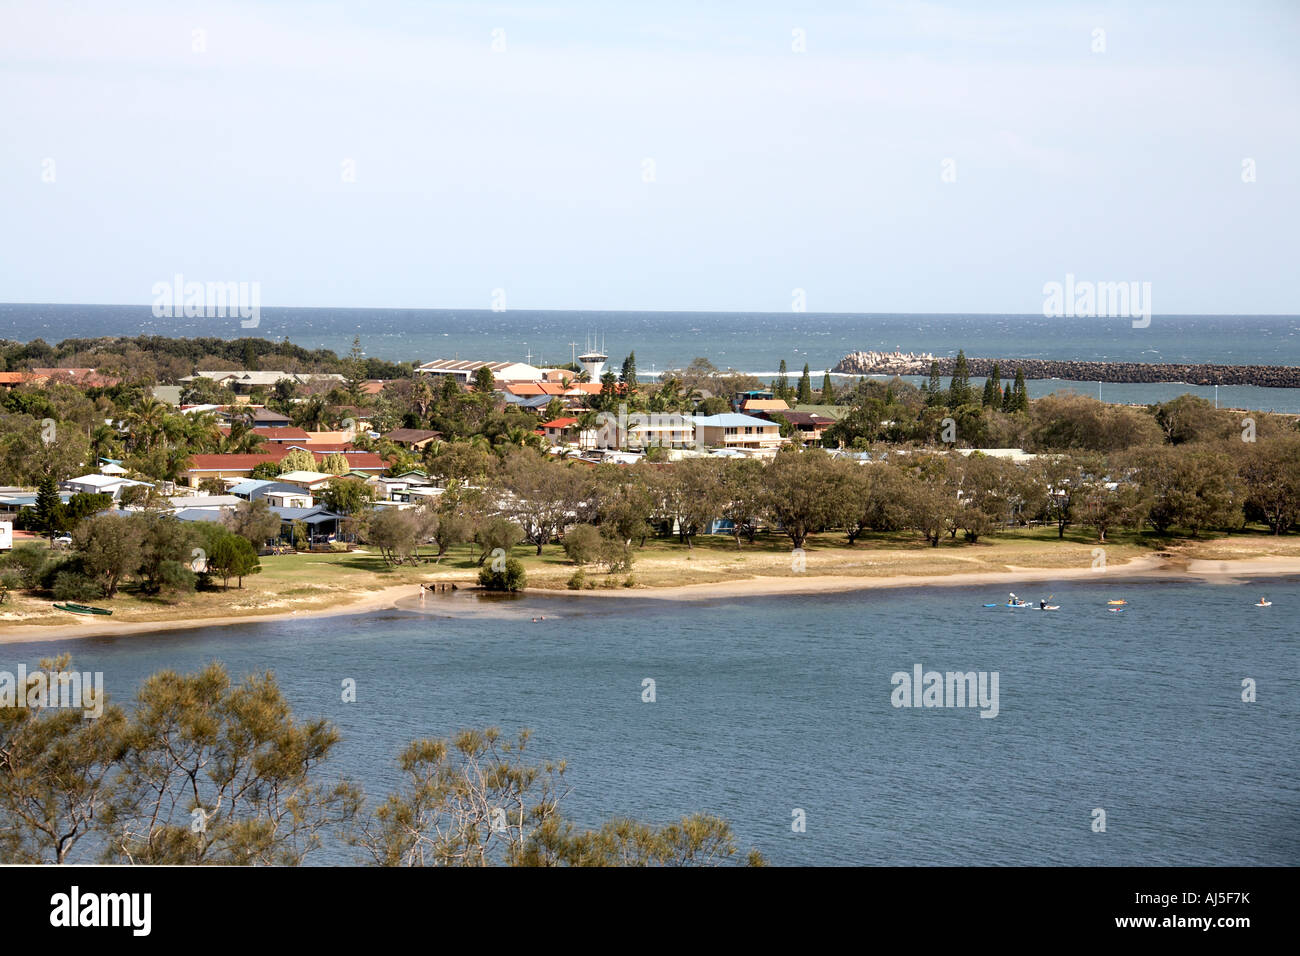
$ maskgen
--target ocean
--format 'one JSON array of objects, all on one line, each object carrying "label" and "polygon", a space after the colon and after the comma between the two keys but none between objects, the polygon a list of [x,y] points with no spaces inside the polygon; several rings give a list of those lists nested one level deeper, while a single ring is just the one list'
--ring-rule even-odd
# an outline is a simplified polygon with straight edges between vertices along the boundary
[{"label": "ocean", "polygon": [[[1046,318],[1040,315],[936,315],[781,313],[534,311],[263,308],[257,329],[242,329],[238,318],[155,318],[149,306],[0,304],[0,338],[21,341],[144,335],[237,337],[253,335],[346,354],[358,335],[366,354],[393,361],[455,358],[563,364],[594,339],[617,365],[634,351],[641,376],[684,366],[701,355],[720,367],[771,377],[783,358],[793,377],[808,363],[819,388],[821,373],[853,350],[902,350],[949,356],[962,349],[970,356],[1164,363],[1215,363],[1245,365],[1300,365],[1300,316],[1153,316],[1148,328],[1134,329],[1130,319]],[[1064,388],[1119,403],[1147,404],[1190,392],[1214,400],[1215,388],[1164,384],[1099,385],[1048,380],[1029,383],[1033,398]],[[1300,414],[1300,390],[1234,386],[1218,388],[1217,399],[1225,406]]]},{"label": "ocean", "polygon": [[[1294,734],[1300,714],[1300,639],[1294,627],[1300,579],[1211,584],[1111,579],[1014,587],[1031,600],[1051,594],[1059,613],[981,607],[1004,598],[1007,586],[906,589],[700,601],[530,594],[513,601],[483,602],[464,593],[399,610],[320,621],[284,621],[148,635],[0,646],[0,670],[67,651],[77,670],[103,671],[111,697],[128,700],[143,677],[165,667],[189,672],[217,658],[236,676],[272,668],[299,718],[324,717],[338,724],[344,739],[324,769],[359,780],[373,801],[397,785],[395,756],[409,740],[484,725],[533,730],[535,758],[568,760],[568,814],[587,826],[621,814],[661,824],[703,810],[731,820],[742,848],[756,847],[776,864],[1013,865],[1300,865],[1300,763]],[[893,674],[926,670],[998,673],[998,714],[986,719],[974,708],[895,708]],[[335,846],[316,862],[349,862],[352,851]],[[357,702],[342,703],[341,681],[356,680]],[[1242,701],[1242,681],[1256,681],[1257,701]],[[1107,613],[1107,599],[1128,599],[1125,613]],[[643,702],[644,680],[655,681],[655,702]],[[1092,830],[1097,809],[1105,811],[1106,831]],[[792,829],[796,811],[804,811],[806,833]],[[1262,593],[1275,603],[1270,609],[1252,606]]]}]

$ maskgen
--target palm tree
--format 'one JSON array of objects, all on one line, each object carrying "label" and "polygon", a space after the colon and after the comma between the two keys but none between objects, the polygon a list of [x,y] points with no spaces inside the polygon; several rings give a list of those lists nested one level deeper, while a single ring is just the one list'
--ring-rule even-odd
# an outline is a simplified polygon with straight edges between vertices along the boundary
[{"label": "palm tree", "polygon": [[328,407],[325,400],[320,395],[315,395],[296,405],[291,416],[295,425],[309,431],[318,431],[325,430],[328,418]]},{"label": "palm tree", "polygon": [[129,431],[130,443],[133,448],[151,448],[161,434],[164,421],[168,414],[166,405],[151,396],[144,396],[127,412],[126,419]]},{"label": "palm tree", "polygon": [[102,459],[117,458],[121,456],[122,448],[120,433],[113,426],[106,424],[100,424],[91,429],[89,437],[92,453],[96,464]]}]

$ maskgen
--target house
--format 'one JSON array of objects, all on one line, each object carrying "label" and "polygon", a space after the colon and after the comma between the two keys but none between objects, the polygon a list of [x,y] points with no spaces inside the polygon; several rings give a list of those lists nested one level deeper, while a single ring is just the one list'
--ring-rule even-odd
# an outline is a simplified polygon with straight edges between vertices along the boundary
[{"label": "house", "polygon": [[415,371],[420,374],[438,377],[452,377],[462,384],[470,384],[479,369],[486,367],[491,371],[495,381],[511,382],[530,381],[540,381],[544,376],[543,370],[524,363],[468,361],[439,359],[416,366]]},{"label": "house", "polygon": [[311,507],[315,504],[312,495],[298,485],[274,480],[246,480],[233,485],[229,490],[229,494],[243,500],[253,501],[265,498],[270,505],[280,507]]},{"label": "house", "polygon": [[788,404],[783,399],[750,397],[742,401],[739,409],[740,413],[751,414],[781,412],[789,410]]},{"label": "house", "polygon": [[287,427],[291,425],[291,419],[287,416],[264,407],[252,407],[251,413],[234,410],[228,417],[238,417],[242,415],[250,420],[254,428],[276,428]]},{"label": "house", "polygon": [[442,435],[441,431],[409,428],[398,428],[384,434],[383,438],[411,451],[420,451],[430,444],[440,439]]},{"label": "house", "polygon": [[82,493],[87,494],[105,493],[111,495],[115,501],[119,499],[123,490],[129,487],[138,487],[149,488],[153,487],[151,483],[137,481],[114,475],[89,474],[61,482],[60,488],[72,494]]},{"label": "house", "polygon": [[299,508],[271,506],[270,510],[281,518],[281,538],[290,541],[294,541],[294,525],[299,522],[307,527],[309,547],[325,543],[337,535],[342,515],[330,511],[323,506],[318,505],[307,508]]},{"label": "house", "polygon": [[792,431],[791,436],[806,444],[820,443],[826,431],[834,424],[836,420],[814,413],[788,410],[766,413],[764,417],[779,422],[783,420],[791,426]]},{"label": "house", "polygon": [[237,394],[248,394],[255,388],[273,389],[280,380],[287,380],[295,385],[306,385],[319,382],[341,383],[345,380],[342,375],[335,373],[294,373],[278,371],[225,370],[227,371],[199,371],[194,375],[179,379],[182,384],[200,378],[210,379],[219,385],[229,388]]},{"label": "house", "polygon": [[696,446],[695,423],[691,416],[674,414],[649,414],[633,413],[627,417],[626,432],[626,446],[630,448],[684,448]]},{"label": "house", "polygon": [[[195,455],[190,458],[190,467],[184,472],[182,482],[195,488],[207,478],[226,479],[247,479],[259,464],[268,463],[278,465],[295,446],[288,443],[275,443],[265,447],[265,452],[252,454],[217,454]],[[346,460],[350,469],[370,475],[384,471],[388,466],[384,458],[376,453],[354,451],[349,448],[311,445],[300,446],[312,453],[318,464],[331,454],[342,454]]]},{"label": "house", "polygon": [[224,511],[237,507],[243,499],[232,494],[224,495],[206,495],[176,496],[169,498],[169,503],[174,511],[189,509],[200,509]]},{"label": "house", "polygon": [[756,400],[771,400],[775,398],[774,393],[770,390],[761,390],[756,390],[740,391],[733,394],[731,401],[731,405],[734,410],[739,411],[747,401]]},{"label": "house", "polygon": [[526,396],[516,395],[506,390],[499,393],[507,404],[535,413],[543,413],[554,397],[547,395]]},{"label": "house", "polygon": [[539,382],[512,382],[504,384],[498,391],[502,394],[504,401],[509,404],[531,399],[546,399],[539,407],[544,409],[551,399],[557,399],[569,410],[581,407],[587,399],[600,394],[602,386],[598,383],[574,382]]},{"label": "house", "polygon": [[277,465],[289,450],[281,448],[264,453],[246,454],[199,454],[191,456],[189,465],[182,477],[182,482],[192,487],[197,487],[206,479],[247,479],[258,465],[268,463]]},{"label": "house", "polygon": [[546,438],[554,444],[577,442],[579,438],[578,421],[577,417],[560,417],[541,424],[538,429]]},{"label": "house", "polygon": [[775,422],[737,413],[726,413],[712,416],[693,416],[697,446],[715,448],[742,449],[774,453],[783,443],[778,426]]},{"label": "house", "polygon": [[286,484],[310,491],[315,491],[324,487],[338,476],[331,474],[308,471],[292,471],[280,475],[277,480],[280,483]]}]

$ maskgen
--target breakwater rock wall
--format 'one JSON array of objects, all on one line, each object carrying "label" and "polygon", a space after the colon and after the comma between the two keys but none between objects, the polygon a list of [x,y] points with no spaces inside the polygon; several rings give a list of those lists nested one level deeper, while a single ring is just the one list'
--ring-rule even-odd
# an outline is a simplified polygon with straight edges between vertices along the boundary
[{"label": "breakwater rock wall", "polygon": [[[1163,364],[1000,358],[967,358],[968,370],[971,377],[986,377],[997,363],[1002,380],[1013,379],[1017,369],[1022,369],[1026,379],[1056,379],[1087,382],[1120,383],[1177,383],[1193,385],[1251,385],[1265,387],[1300,388],[1300,366],[1245,366],[1210,364]],[[931,363],[916,361],[871,361],[872,352],[847,355],[830,371],[845,374],[880,375],[929,375]],[[951,358],[937,358],[940,375],[951,376],[955,360]]]}]

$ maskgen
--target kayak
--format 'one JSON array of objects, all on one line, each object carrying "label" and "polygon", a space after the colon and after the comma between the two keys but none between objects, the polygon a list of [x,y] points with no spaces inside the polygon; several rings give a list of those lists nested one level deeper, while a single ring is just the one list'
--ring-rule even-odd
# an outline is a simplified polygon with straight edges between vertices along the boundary
[{"label": "kayak", "polygon": [[1107,610],[1114,613],[1124,612],[1128,608],[1122,607],[1108,607]]},{"label": "kayak", "polygon": [[1107,602],[1109,606],[1110,605],[1118,606],[1121,605],[1126,605],[1128,602],[1125,600],[1112,600]]},{"label": "kayak", "polygon": [[1060,606],[1048,605],[1037,609],[1048,611],[1052,611],[1059,610]]},{"label": "kayak", "polygon": [[1253,606],[1260,607],[1267,607],[1272,606],[1272,602],[1258,602]]}]

